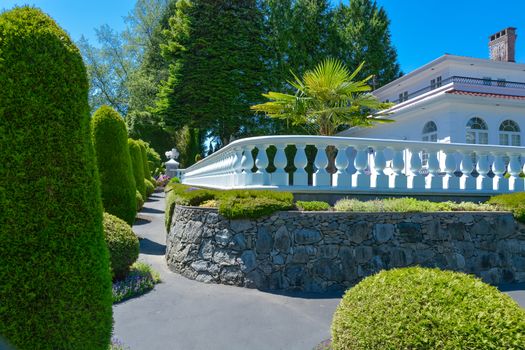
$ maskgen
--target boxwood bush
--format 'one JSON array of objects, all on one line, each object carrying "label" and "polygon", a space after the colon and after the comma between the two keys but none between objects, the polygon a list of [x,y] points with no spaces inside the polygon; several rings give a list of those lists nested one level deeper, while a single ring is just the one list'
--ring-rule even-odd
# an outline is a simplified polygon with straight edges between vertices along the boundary
[{"label": "boxwood bush", "polygon": [[144,204],[144,200],[142,196],[138,190],[136,190],[136,199],[137,211],[138,211],[142,208]]},{"label": "boxwood bush", "polygon": [[142,159],[142,154],[140,146],[138,141],[132,139],[128,139],[128,143],[129,151],[132,163],[133,173],[135,180],[136,188],[145,200],[147,198],[146,193],[146,189],[144,181],[145,177],[144,176],[144,167]]},{"label": "boxwood bush", "polygon": [[489,199],[488,203],[501,207],[512,212],[517,221],[525,224],[525,192],[517,192],[519,193],[506,194],[494,196]]},{"label": "boxwood bush", "polygon": [[112,329],[112,301],[108,251],[104,238],[102,223],[102,206],[96,161],[90,133],[88,95],[88,82],[84,65],[79,51],[66,33],[48,16],[37,9],[29,7],[19,7],[0,14],[0,263],[0,334],[17,349],[108,349]]},{"label": "boxwood bush", "polygon": [[126,126],[122,117],[112,108],[108,106],[101,106],[94,114],[91,120],[91,125],[93,140],[97,161],[100,176],[102,200],[105,211],[116,216],[132,225],[136,215],[136,187],[127,140],[127,133]]},{"label": "boxwood bush", "polygon": [[319,201],[297,201],[296,204],[297,208],[302,211],[326,211],[330,210],[330,206],[327,202]]},{"label": "boxwood bush", "polygon": [[113,277],[114,280],[120,280],[126,277],[129,271],[130,266],[137,260],[139,253],[139,240],[128,224],[124,221],[115,216],[108,213],[104,213],[103,221],[104,227],[105,239],[108,246],[110,257],[110,264]]},{"label": "boxwood bush", "polygon": [[146,193],[147,197],[148,197],[153,193],[155,189],[155,185],[148,179],[144,179],[144,183],[146,191]]},{"label": "boxwood bush", "polygon": [[335,313],[332,325],[332,346],[333,350],[354,349],[384,349],[525,349],[525,312],[511,298],[473,276],[451,271],[414,267],[383,271],[367,278],[346,292]]}]

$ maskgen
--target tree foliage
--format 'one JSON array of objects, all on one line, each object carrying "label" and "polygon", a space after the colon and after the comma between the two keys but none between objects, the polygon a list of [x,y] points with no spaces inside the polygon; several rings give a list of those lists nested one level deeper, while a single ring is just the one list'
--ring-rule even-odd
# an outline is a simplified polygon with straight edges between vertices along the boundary
[{"label": "tree foliage", "polygon": [[253,106],[253,110],[266,113],[269,117],[290,120],[293,124],[304,126],[307,131],[320,135],[331,136],[338,132],[342,126],[371,126],[375,122],[389,122],[389,119],[383,119],[376,116],[370,117],[371,111],[386,109],[391,104],[379,102],[376,97],[369,93],[371,87],[366,83],[371,79],[371,75],[363,80],[353,81],[359,73],[363,64],[352,73],[339,60],[327,59],[311,70],[306,71],[301,79],[294,75],[294,79],[288,83],[296,89],[295,95],[276,92],[270,92],[263,95],[272,101]]},{"label": "tree foliage", "polygon": [[20,7],[0,14],[0,134],[0,327],[0,334],[17,349],[108,349],[112,329],[112,301],[108,251],[104,241],[99,181],[89,127],[88,81],[80,53],[67,34],[49,17],[36,8]]}]

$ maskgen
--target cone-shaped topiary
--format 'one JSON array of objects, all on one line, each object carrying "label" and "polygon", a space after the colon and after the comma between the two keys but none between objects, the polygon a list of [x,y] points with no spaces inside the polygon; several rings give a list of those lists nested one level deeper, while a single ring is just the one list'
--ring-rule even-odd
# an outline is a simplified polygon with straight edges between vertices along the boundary
[{"label": "cone-shaped topiary", "polygon": [[357,285],[347,291],[336,311],[332,325],[332,350],[355,349],[509,349],[525,349],[525,312],[512,299],[495,288],[470,275],[456,272],[413,267],[384,271],[366,278]]},{"label": "cone-shaped topiary", "polygon": [[125,221],[130,225],[133,224],[136,214],[136,198],[135,194],[136,188],[127,140],[127,131],[123,118],[112,108],[108,106],[101,106],[94,114],[91,120],[92,132],[98,167],[100,176],[102,200],[105,211]]},{"label": "cone-shaped topiary", "polygon": [[147,152],[145,142],[141,140],[138,140],[139,145],[141,150],[141,154],[143,162],[143,166],[144,176],[145,179],[150,180],[151,178],[151,172],[149,168],[149,164],[147,156]]},{"label": "cone-shaped topiary", "polygon": [[102,223],[102,207],[98,176],[89,125],[88,82],[81,55],[67,34],[48,16],[36,8],[20,7],[0,14],[0,289],[0,334],[17,349],[108,349],[112,329],[112,292],[108,250],[104,239]]},{"label": "cone-shaped topiary", "polygon": [[129,271],[130,266],[137,260],[139,253],[139,240],[129,225],[119,218],[108,213],[104,213],[103,222],[106,242],[108,246],[110,255],[111,269],[114,279],[121,279],[125,278]]},{"label": "cone-shaped topiary", "polygon": [[135,180],[136,188],[142,196],[146,200],[146,190],[144,182],[144,167],[142,159],[142,154],[140,146],[138,141],[132,139],[128,139],[128,145],[132,163],[133,173]]}]

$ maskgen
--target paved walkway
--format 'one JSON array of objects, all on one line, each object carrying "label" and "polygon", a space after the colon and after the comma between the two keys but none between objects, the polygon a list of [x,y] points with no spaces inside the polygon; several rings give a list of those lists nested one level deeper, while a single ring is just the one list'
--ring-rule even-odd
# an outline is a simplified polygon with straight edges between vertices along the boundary
[{"label": "paved walkway", "polygon": [[[287,295],[267,293],[256,290],[221,285],[205,284],[187,279],[169,271],[164,261],[165,241],[164,214],[164,193],[155,193],[146,203],[140,215],[143,219],[138,221],[132,229],[142,238],[140,259],[152,265],[154,269],[160,272],[163,283],[156,286],[154,290],[143,296],[129,300],[114,307],[114,332],[116,337],[133,350],[202,350],[254,350],[263,349],[310,350],[321,341],[329,337],[329,329],[333,313],[339,301],[340,295],[292,294]],[[525,308],[525,285],[504,288],[521,306]]]}]

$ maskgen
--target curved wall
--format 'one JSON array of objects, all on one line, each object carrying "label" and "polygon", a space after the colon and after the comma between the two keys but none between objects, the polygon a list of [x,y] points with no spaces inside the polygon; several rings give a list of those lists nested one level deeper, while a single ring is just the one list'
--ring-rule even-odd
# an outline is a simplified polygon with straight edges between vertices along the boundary
[{"label": "curved wall", "polygon": [[275,290],[299,290],[320,292],[332,289],[341,289],[355,284],[364,277],[384,269],[416,265],[474,273],[490,284],[525,282],[525,232],[521,232],[510,213],[494,212],[391,213],[282,212],[278,212],[269,217],[253,220],[230,220],[223,217],[214,209],[176,206],[167,240],[166,260],[171,270],[198,281]]}]

